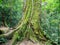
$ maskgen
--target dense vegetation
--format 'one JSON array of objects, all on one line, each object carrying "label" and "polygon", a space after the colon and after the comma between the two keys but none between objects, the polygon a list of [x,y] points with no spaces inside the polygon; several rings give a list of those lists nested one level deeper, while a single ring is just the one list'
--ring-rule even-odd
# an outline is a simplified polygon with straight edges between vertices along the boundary
[{"label": "dense vegetation", "polygon": [[59,9],[60,11],[59,7],[60,3],[59,5],[59,0],[45,0],[47,1],[43,1],[42,4],[42,15],[45,15],[41,17],[42,24],[41,24],[45,34],[46,34],[46,36],[50,38],[50,39],[56,43],[58,43],[58,32],[60,29],[58,28],[60,28],[59,24],[60,26],[60,14]]},{"label": "dense vegetation", "polygon": [[[7,27],[12,28],[14,29],[10,32],[9,30],[6,34],[0,34],[0,43],[5,42],[7,42],[7,40],[12,39],[11,41],[11,45],[17,45],[15,44],[19,41],[25,40],[23,39],[32,40],[34,42],[41,42],[41,41],[45,42],[46,45],[60,45],[60,33],[59,35],[60,31],[60,10],[59,5],[60,7],[60,1],[58,0],[0,0],[0,28],[2,26],[3,27]],[[1,30],[0,32],[2,32]]]},{"label": "dense vegetation", "polygon": [[[23,2],[19,0],[0,0],[0,25],[9,26],[10,27],[14,27],[18,22],[21,18],[22,16],[22,11],[23,5],[22,4]],[[4,19],[3,20],[3,18],[4,18]]]}]

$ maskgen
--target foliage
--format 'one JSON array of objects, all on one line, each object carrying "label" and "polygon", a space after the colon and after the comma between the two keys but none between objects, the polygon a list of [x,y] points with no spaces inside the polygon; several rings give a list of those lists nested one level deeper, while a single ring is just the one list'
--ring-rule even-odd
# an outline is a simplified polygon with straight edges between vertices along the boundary
[{"label": "foliage", "polygon": [[0,45],[2,43],[6,43],[7,41],[7,39],[5,38],[0,38]]},{"label": "foliage", "polygon": [[[5,25],[8,25],[9,27],[12,27],[15,26],[21,18],[22,17],[22,7],[24,6],[22,4],[23,3],[22,0],[0,0],[0,14],[1,16],[0,16],[0,26],[2,23],[4,23]],[[4,22],[2,22],[2,18],[4,20]],[[4,19],[3,18],[4,18]]]},{"label": "foliage", "polygon": [[[22,0],[0,0],[0,26],[2,26],[3,25],[3,26],[15,27],[15,25],[17,25],[18,22],[18,23],[22,16],[22,7],[24,6],[22,5],[23,2],[22,2]],[[2,43],[2,42],[6,42],[6,39],[5,38],[0,38],[0,43]],[[4,24],[4,25],[3,24]]]},{"label": "foliage", "polygon": [[[42,9],[41,22],[42,29],[43,29],[46,36],[47,37],[55,43],[59,44],[58,43],[58,30],[60,30],[59,28],[60,20],[59,22],[60,18],[59,14],[60,15],[58,8],[59,10],[59,0],[44,0],[46,1],[41,3],[47,3],[44,5],[42,5]],[[42,15],[43,15],[43,16],[42,17]]]}]

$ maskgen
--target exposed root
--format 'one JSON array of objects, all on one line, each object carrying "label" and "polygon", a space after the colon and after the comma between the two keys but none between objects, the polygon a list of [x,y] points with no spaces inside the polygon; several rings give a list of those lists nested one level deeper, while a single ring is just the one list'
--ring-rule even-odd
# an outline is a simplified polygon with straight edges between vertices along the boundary
[{"label": "exposed root", "polygon": [[3,34],[0,35],[0,38],[12,38],[13,35],[15,31],[18,31],[16,30],[11,30],[7,33]]}]

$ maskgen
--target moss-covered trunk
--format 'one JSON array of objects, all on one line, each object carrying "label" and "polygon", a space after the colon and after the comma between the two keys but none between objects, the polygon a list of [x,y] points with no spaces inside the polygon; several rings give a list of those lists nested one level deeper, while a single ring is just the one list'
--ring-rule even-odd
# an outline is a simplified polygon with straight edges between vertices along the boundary
[{"label": "moss-covered trunk", "polygon": [[[14,32],[14,35],[13,36],[11,45],[15,45],[15,43],[17,40],[21,40],[20,41],[24,39],[29,39],[33,41],[39,41],[41,39],[45,40],[44,35],[43,37],[43,33],[40,26],[40,21],[41,7],[41,0],[26,0],[26,4],[23,11],[23,16],[21,20],[16,27],[17,27]],[[0,37],[1,37],[1,36],[0,35]]]},{"label": "moss-covered trunk", "polygon": [[[31,39],[32,41],[36,41],[40,39],[44,39],[43,32],[41,30],[40,25],[40,21],[41,7],[41,0],[26,0],[26,6],[25,6],[22,19],[19,23],[16,29],[17,30],[14,35],[12,41],[12,45],[14,45],[16,40],[17,40],[20,35],[20,40],[23,39],[28,38],[26,39]],[[21,37],[21,35],[22,35],[22,36]],[[23,38],[22,39],[22,37],[23,37]]]}]

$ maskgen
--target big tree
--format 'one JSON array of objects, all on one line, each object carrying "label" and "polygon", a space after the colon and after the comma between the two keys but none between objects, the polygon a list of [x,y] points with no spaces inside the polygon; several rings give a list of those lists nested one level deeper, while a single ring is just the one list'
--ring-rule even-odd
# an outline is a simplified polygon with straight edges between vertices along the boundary
[{"label": "big tree", "polygon": [[40,39],[46,40],[45,39],[41,30],[40,25],[40,20],[41,8],[41,4],[40,6],[41,0],[36,1],[38,0],[26,0],[26,4],[24,10],[23,9],[24,13],[23,11],[23,16],[21,20],[18,24],[16,29],[14,30],[17,30],[14,34],[12,41],[12,45],[14,45],[16,40],[17,40],[19,36],[20,40],[26,39],[30,39],[36,41]]},{"label": "big tree", "polygon": [[40,26],[40,22],[41,8],[41,0],[36,1],[38,0],[26,0],[26,2],[24,3],[26,3],[24,7],[23,14],[23,15],[22,19],[21,19],[16,27],[17,28],[12,31],[12,32],[5,34],[0,35],[0,38],[3,37],[9,38],[7,37],[11,38],[9,37],[13,35],[12,42],[12,44],[10,45],[15,45],[15,43],[19,38],[20,41],[24,39],[29,39],[33,41],[37,41],[41,39],[41,40],[45,40],[44,35],[43,37],[43,33]]},{"label": "big tree", "polygon": [[[41,0],[25,0],[24,3],[25,1],[23,11],[23,16],[17,25],[16,24],[16,29],[12,30],[12,31],[5,34],[0,35],[0,38],[3,38],[1,37],[6,38],[12,38],[12,42],[11,45],[16,45],[16,43],[18,40],[21,41],[25,39],[29,40],[27,39],[34,41],[42,41],[40,40],[46,41],[47,40],[44,36],[44,34],[42,30],[41,31],[40,19],[41,21],[40,15],[41,17]],[[48,43],[48,45],[49,45],[49,44]]]}]

